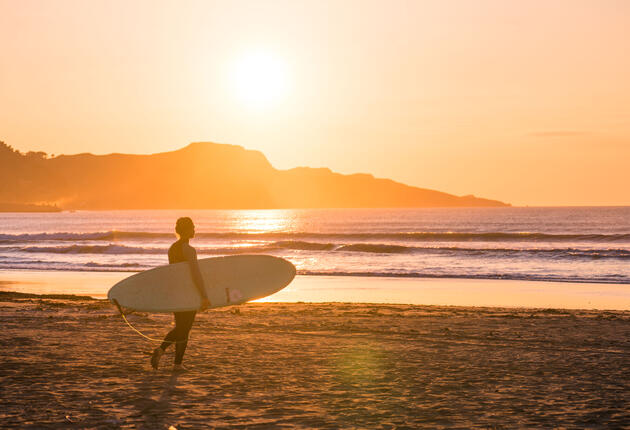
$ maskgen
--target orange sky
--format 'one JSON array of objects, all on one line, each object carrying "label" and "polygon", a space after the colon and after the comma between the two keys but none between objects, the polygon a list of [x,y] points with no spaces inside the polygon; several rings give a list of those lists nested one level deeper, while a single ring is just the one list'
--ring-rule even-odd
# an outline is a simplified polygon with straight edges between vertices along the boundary
[{"label": "orange sky", "polygon": [[263,151],[275,167],[326,166],[343,173],[366,172],[410,184],[457,194],[472,194],[522,205],[630,204],[630,2],[621,0],[579,1],[315,1],[238,2],[184,1],[0,1],[0,139],[20,150],[41,150],[51,153],[162,152],[202,140],[236,144]]}]

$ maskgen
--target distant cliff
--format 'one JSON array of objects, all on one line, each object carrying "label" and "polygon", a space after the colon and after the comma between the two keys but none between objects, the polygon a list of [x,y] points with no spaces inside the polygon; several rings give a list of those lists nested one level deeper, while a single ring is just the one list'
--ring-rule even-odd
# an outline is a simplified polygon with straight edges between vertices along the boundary
[{"label": "distant cliff", "polygon": [[379,179],[367,174],[342,175],[325,168],[309,168],[301,167],[288,170],[276,170],[262,153],[237,146],[205,142],[195,143],[176,151],[147,155],[116,154],[102,155],[82,154],[57,156],[50,158],[40,152],[19,153],[0,141],[0,202],[11,204],[43,204],[56,205],[65,209],[197,209],[372,207],[417,207],[508,206],[502,202],[469,196],[460,197],[441,192],[409,186],[386,179]]}]

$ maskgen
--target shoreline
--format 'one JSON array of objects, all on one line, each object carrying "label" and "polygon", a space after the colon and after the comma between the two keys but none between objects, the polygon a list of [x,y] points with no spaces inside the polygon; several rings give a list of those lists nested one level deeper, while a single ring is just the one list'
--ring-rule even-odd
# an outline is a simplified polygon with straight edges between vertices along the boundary
[{"label": "shoreline", "polygon": [[[264,309],[266,306],[283,308],[289,306],[321,308],[323,306],[338,307],[377,308],[385,310],[402,309],[421,311],[438,311],[493,313],[499,314],[504,313],[516,315],[543,316],[557,316],[582,317],[626,320],[630,323],[630,310],[565,308],[547,308],[483,306],[447,305],[415,304],[389,303],[355,302],[299,302],[265,301],[265,298],[240,304],[208,309],[202,312],[226,312],[240,314],[240,308]],[[111,309],[117,317],[121,316],[118,311],[106,298],[100,298],[82,295],[64,294],[39,294],[0,290],[0,303],[28,303],[51,304],[54,308],[54,303],[59,303],[61,307],[75,306],[79,307],[86,306],[90,308],[94,306],[100,309]],[[125,316],[136,315],[149,318],[152,316],[158,319],[169,318],[170,312],[149,312],[130,310],[128,314],[125,310]]]},{"label": "shoreline", "polygon": [[[289,286],[271,296],[258,300],[258,302],[309,303],[347,303],[394,304],[540,309],[630,310],[630,284],[534,281],[482,279],[373,277],[309,275],[298,275]],[[109,288],[122,279],[130,276],[135,272],[91,272],[0,270],[0,291],[9,291],[33,294],[59,294],[77,296],[87,296],[104,299]]]}]

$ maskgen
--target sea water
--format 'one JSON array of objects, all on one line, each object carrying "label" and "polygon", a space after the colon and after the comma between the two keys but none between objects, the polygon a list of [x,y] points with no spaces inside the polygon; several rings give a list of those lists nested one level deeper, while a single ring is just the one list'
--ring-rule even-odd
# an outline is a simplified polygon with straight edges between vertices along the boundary
[{"label": "sea water", "polygon": [[175,239],[174,224],[179,216],[190,216],[196,224],[196,236],[191,243],[197,250],[200,258],[212,256],[265,253],[285,258],[295,263],[299,274],[324,275],[537,280],[630,284],[630,207],[509,208],[360,209],[236,210],[77,211],[54,213],[0,213],[0,270],[139,271],[167,263],[167,249]]}]

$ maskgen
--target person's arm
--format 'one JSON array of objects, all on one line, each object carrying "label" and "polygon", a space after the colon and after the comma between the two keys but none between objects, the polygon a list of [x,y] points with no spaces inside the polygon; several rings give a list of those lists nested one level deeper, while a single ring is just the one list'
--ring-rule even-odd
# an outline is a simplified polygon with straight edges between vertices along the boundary
[{"label": "person's arm", "polygon": [[185,257],[189,264],[190,269],[193,282],[199,293],[202,300],[201,311],[207,308],[211,305],[206,293],[204,281],[200,271],[197,259],[197,255],[195,249],[190,246],[184,246],[182,250]]}]

